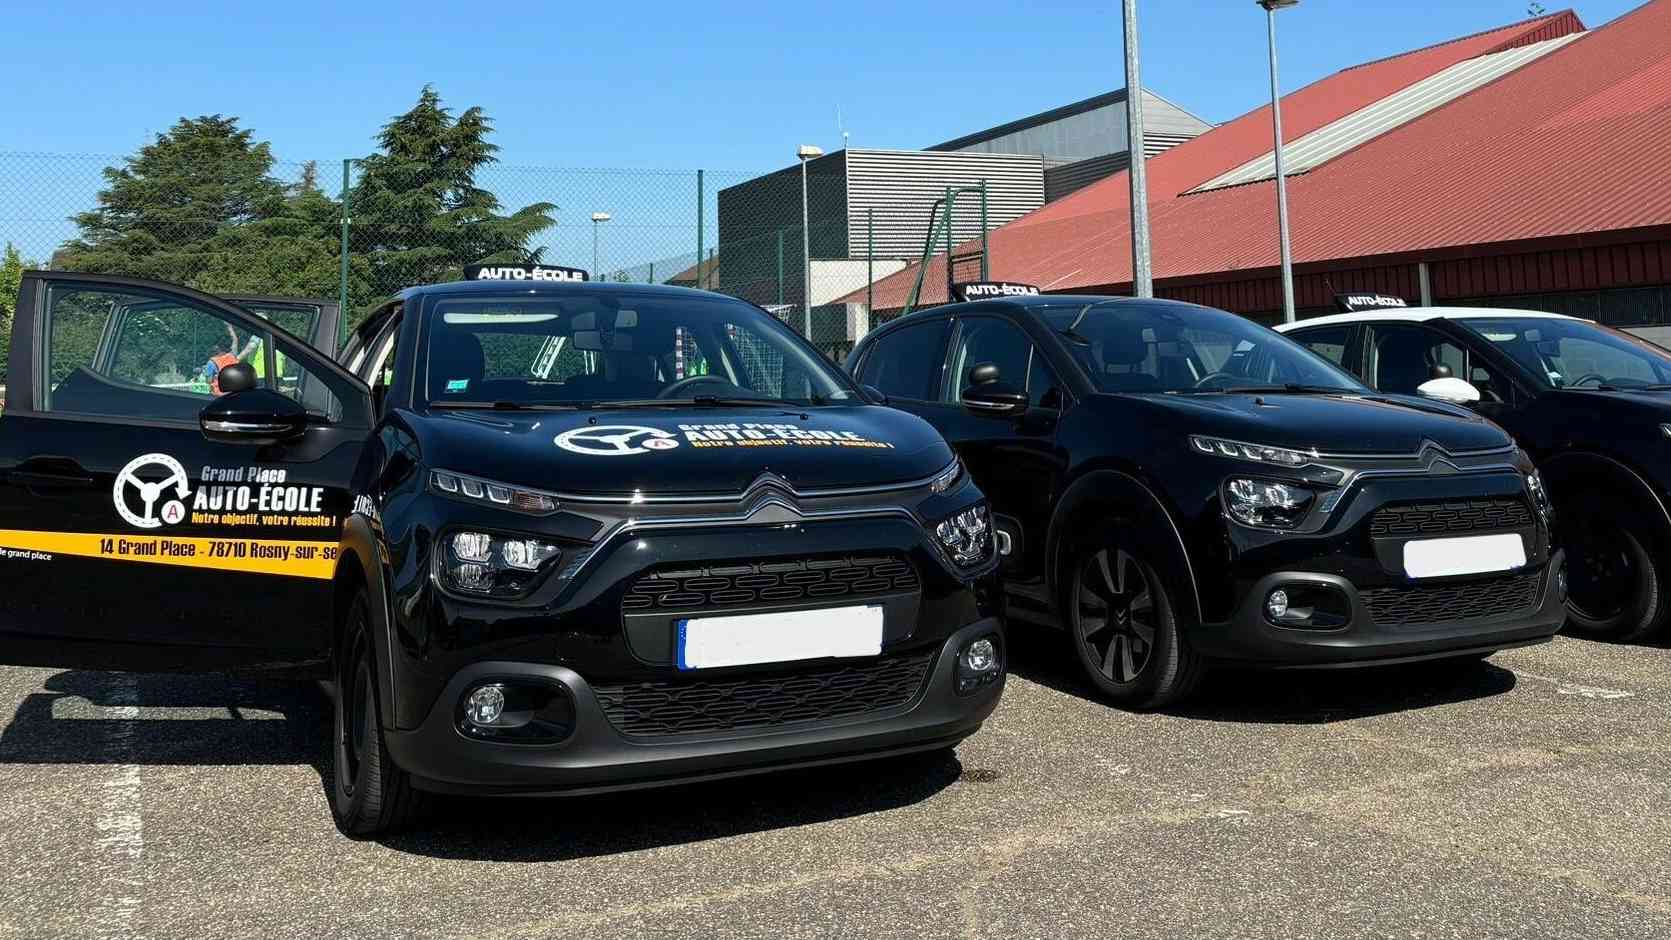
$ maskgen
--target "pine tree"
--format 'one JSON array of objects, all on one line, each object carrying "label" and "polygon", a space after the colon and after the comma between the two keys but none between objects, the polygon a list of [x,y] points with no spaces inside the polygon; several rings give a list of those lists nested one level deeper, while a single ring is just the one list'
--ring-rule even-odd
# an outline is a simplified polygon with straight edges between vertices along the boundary
[{"label": "pine tree", "polygon": [[[183,119],[123,163],[103,171],[108,187],[99,194],[99,207],[73,217],[82,232],[53,255],[53,266],[57,269],[136,276],[183,284],[216,293],[258,293],[297,296],[334,296],[339,288],[339,206],[319,189],[316,169],[305,165],[300,183],[288,186],[272,176],[274,162],[268,143],[255,141],[251,131],[238,127],[237,118],[211,115]],[[351,269],[351,286],[370,295],[363,262]]]},{"label": "pine tree", "polygon": [[8,241],[0,258],[0,379],[4,376],[8,367],[12,317],[21,286],[22,273],[26,266],[17,248]]},{"label": "pine tree", "polygon": [[360,177],[351,194],[354,254],[367,254],[377,294],[387,296],[406,286],[458,278],[463,265],[478,262],[519,262],[529,258],[528,243],[536,233],[554,224],[555,205],[541,201],[502,216],[498,198],[475,183],[478,170],[496,161],[497,146],[488,141],[492,123],[480,107],[471,107],[454,118],[433,88],[425,85],[415,106],[386,124],[377,138],[381,150],[360,161]]}]

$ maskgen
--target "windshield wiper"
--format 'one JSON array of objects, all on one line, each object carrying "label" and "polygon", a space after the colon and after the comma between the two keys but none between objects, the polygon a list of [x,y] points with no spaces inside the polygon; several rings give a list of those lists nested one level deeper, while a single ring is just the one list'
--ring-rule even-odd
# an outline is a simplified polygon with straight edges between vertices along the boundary
[{"label": "windshield wiper", "polygon": [[570,403],[542,402],[524,403],[505,400],[488,401],[431,401],[428,406],[433,409],[486,410],[516,411],[521,410],[574,410],[577,406]]},{"label": "windshield wiper", "polygon": [[1186,394],[1364,394],[1356,389],[1299,383],[1287,383],[1280,385],[1252,386],[1234,386],[1230,387],[1182,390]]},{"label": "windshield wiper", "polygon": [[778,398],[762,398],[697,395],[690,398],[600,400],[580,403],[578,407],[589,409],[668,408],[709,407],[742,407],[795,408],[802,407],[801,403]]}]

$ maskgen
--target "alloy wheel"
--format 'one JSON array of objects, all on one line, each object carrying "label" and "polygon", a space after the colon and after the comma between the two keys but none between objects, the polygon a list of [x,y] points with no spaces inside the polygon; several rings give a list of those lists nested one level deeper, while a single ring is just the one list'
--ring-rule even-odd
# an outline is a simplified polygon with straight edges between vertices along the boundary
[{"label": "alloy wheel", "polygon": [[1087,558],[1076,575],[1074,612],[1075,632],[1083,652],[1105,677],[1116,683],[1126,684],[1136,680],[1148,666],[1153,654],[1158,620],[1154,590],[1142,565],[1126,551],[1103,549]]},{"label": "alloy wheel", "polygon": [[1625,612],[1638,594],[1641,575],[1635,557],[1636,543],[1623,529],[1612,525],[1599,524],[1585,527],[1577,537],[1570,569],[1569,601],[1576,610],[1591,620],[1609,620]]}]

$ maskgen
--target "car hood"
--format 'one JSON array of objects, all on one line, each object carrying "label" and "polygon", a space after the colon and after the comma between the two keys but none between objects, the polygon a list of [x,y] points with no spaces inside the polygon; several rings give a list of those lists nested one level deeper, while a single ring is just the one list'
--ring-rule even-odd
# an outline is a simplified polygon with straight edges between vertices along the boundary
[{"label": "car hood", "polygon": [[739,494],[763,474],[777,475],[798,491],[875,486],[924,479],[946,466],[954,455],[943,439],[925,420],[880,406],[855,405],[798,409],[765,408],[660,408],[554,411],[436,410],[408,415],[428,466],[559,493]]},{"label": "car hood", "polygon": [[1340,454],[1416,454],[1430,442],[1451,453],[1496,449],[1512,444],[1504,430],[1462,407],[1431,400],[1401,396],[1293,394],[1216,394],[1208,395],[1138,395],[1150,405],[1174,416],[1183,432],[1225,437],[1245,442]]}]

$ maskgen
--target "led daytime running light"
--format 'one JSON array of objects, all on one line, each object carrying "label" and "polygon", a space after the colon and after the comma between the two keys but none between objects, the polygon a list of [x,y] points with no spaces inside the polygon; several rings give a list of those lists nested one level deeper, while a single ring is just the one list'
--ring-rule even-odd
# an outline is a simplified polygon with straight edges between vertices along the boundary
[{"label": "led daytime running light", "polygon": [[555,512],[559,506],[556,498],[548,494],[443,470],[432,470],[430,480],[432,489],[443,495],[497,506],[529,515],[545,515]]},{"label": "led daytime running light", "polygon": [[1319,455],[1315,449],[1304,451],[1288,448],[1240,442],[1197,435],[1191,435],[1190,440],[1192,448],[1200,453],[1286,467],[1302,467],[1316,460]]}]

